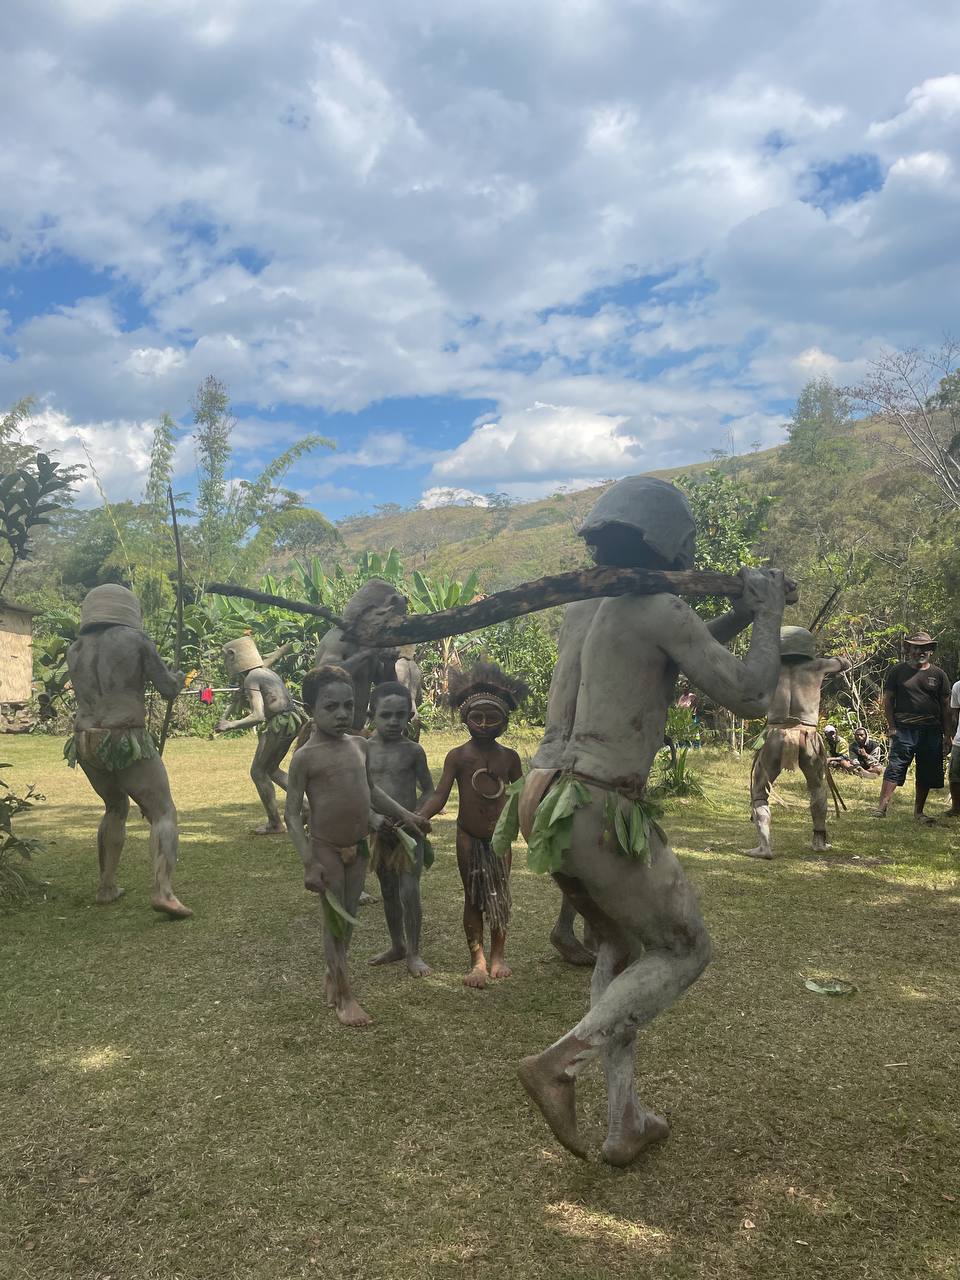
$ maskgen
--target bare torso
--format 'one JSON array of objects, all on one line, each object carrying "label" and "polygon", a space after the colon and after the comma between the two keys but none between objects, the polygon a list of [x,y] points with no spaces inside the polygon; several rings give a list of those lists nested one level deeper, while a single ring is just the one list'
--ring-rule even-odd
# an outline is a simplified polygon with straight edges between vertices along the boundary
[{"label": "bare torso", "polygon": [[757,616],[747,662],[741,663],[716,639],[692,610],[676,596],[665,595],[627,596],[568,604],[560,639],[559,656],[551,685],[546,732],[532,763],[536,767],[570,769],[625,791],[643,788],[657,752],[662,745],[666,719],[678,672],[682,669],[694,684],[723,704],[746,716],[764,715],[779,662],[779,615],[770,611]]},{"label": "bare torso", "polygon": [[367,747],[371,778],[388,795],[406,808],[412,810],[417,807],[417,784],[418,770],[422,760],[425,768],[425,757],[423,748],[405,738],[395,742],[383,742],[376,734],[367,741]]},{"label": "bare torso", "polygon": [[820,658],[807,661],[781,663],[779,680],[768,710],[768,722],[772,724],[795,721],[814,726],[818,725],[822,684],[826,675],[845,669],[846,661],[834,658]]},{"label": "bare torso", "polygon": [[319,733],[296,752],[293,759],[303,770],[305,791],[310,807],[312,834],[338,847],[348,847],[356,844],[368,834],[370,813],[370,794],[366,772],[365,741],[352,736],[333,738]]},{"label": "bare torso", "polygon": [[273,716],[293,709],[294,703],[280,676],[266,667],[257,667],[245,673],[242,679],[242,690],[246,695],[252,690],[258,691],[263,699],[263,709],[267,720]]},{"label": "bare torso", "polygon": [[75,728],[82,730],[105,728],[135,728],[145,726],[145,690],[147,683],[152,683],[163,697],[172,698],[181,687],[163,663],[152,641],[144,632],[125,626],[110,626],[83,634],[68,649],[66,659],[76,698]]},{"label": "bare torso", "polygon": [[507,785],[521,776],[522,768],[520,758],[516,752],[495,742],[481,744],[471,739],[448,755],[445,769],[452,764],[458,789],[458,803],[457,825],[470,835],[482,839],[489,839],[492,835],[505,803],[504,791]]}]

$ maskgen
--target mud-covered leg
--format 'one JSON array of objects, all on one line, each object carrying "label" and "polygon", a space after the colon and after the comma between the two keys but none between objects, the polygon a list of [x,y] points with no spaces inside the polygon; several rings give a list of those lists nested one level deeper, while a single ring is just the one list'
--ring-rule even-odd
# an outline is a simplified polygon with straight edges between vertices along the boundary
[{"label": "mud-covered leg", "polygon": [[826,773],[826,762],[822,753],[818,752],[811,754],[806,751],[800,753],[799,765],[807,784],[813,829],[812,850],[821,851],[830,848],[827,838],[826,819],[828,803],[828,789]]},{"label": "mud-covered leg", "polygon": [[255,834],[272,835],[283,834],[285,828],[280,814],[272,775],[277,772],[291,741],[290,737],[265,730],[259,737],[250,772],[267,817],[266,825],[255,830]]},{"label": "mud-covered leg", "polygon": [[190,917],[194,913],[176,897],[172,888],[172,875],[176,864],[179,842],[176,810],[171,796],[167,774],[161,758],[139,761],[118,775],[129,794],[139,806],[150,824],[150,845],[154,882],[150,905],[157,911],[177,919]]},{"label": "mud-covered leg", "polygon": [[550,934],[550,942],[566,963],[574,966],[593,967],[596,957],[595,953],[577,938],[574,931],[574,925],[577,915],[576,907],[564,896],[561,900],[560,908],[557,919]]},{"label": "mud-covered leg", "polygon": [[773,783],[781,771],[781,745],[775,736],[768,734],[755,765],[751,779],[751,797],[752,819],[758,832],[758,845],[745,852],[746,856],[769,860],[775,857],[771,845],[771,821],[769,799]]},{"label": "mud-covered leg", "polygon": [[97,841],[100,878],[96,899],[97,904],[107,905],[119,899],[125,891],[117,884],[117,873],[125,838],[126,821],[129,810],[129,800],[126,793],[118,783],[114,774],[80,764],[91,785],[104,802],[105,811],[99,825]]},{"label": "mud-covered leg", "polygon": [[[591,807],[575,814],[571,849],[566,860],[570,876],[578,881],[594,909],[588,918],[602,932],[597,991],[605,982],[604,966],[616,967],[618,952],[610,953],[608,944],[615,943],[628,964],[608,981],[584,1018],[568,1033],[538,1056],[521,1061],[521,1080],[560,1142],[581,1157],[585,1150],[576,1129],[573,1081],[587,1063],[613,1046],[614,1100],[611,1111],[617,1118],[609,1152],[618,1162],[630,1157],[626,1149],[633,1144],[635,1154],[655,1136],[665,1136],[642,1109],[638,1123],[632,1089],[625,1084],[627,1052],[635,1032],[670,1005],[692,984],[709,961],[710,945],[695,896],[672,851],[652,833],[650,864],[624,859],[603,840],[601,816]],[[612,922],[617,933],[603,932],[603,919]]]},{"label": "mud-covered leg", "polygon": [[390,948],[371,959],[369,963],[374,966],[398,962],[406,957],[406,949],[404,935],[404,918],[400,895],[400,883],[397,873],[386,868],[378,867],[377,874],[381,889],[385,918],[391,942]]},{"label": "mud-covered leg", "polygon": [[400,893],[403,916],[403,924],[406,941],[406,961],[408,970],[413,977],[421,977],[430,976],[431,970],[420,955],[422,926],[421,878],[423,862],[423,848],[422,841],[418,841],[416,862],[413,870],[400,873]]},{"label": "mud-covered leg", "polygon": [[[324,909],[323,938],[327,969],[324,986],[327,1003],[335,1009],[338,1020],[346,1026],[367,1026],[372,1021],[354,998],[349,977],[347,954],[352,935],[352,926],[345,926],[339,937],[329,926],[326,905]],[[366,859],[358,857],[346,866],[338,849],[319,840],[313,840],[311,850],[312,858],[321,865],[325,885],[351,915],[355,914],[366,869]],[[310,887],[311,878],[309,868],[305,877],[305,886]]]},{"label": "mud-covered leg", "polygon": [[483,914],[473,903],[471,893],[471,837],[458,827],[456,841],[458,866],[464,891],[463,925],[470,957],[470,968],[463,980],[466,986],[479,989],[486,988],[488,976],[487,962],[483,947]]}]

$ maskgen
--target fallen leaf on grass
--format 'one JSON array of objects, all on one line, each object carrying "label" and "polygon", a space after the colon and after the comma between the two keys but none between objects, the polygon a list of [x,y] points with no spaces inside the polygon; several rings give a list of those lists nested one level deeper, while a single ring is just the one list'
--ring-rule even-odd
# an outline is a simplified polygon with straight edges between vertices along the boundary
[{"label": "fallen leaf on grass", "polygon": [[804,986],[808,990],[817,994],[832,996],[844,996],[854,994],[857,989],[855,985],[841,979],[831,978],[820,982],[810,979],[805,980]]},{"label": "fallen leaf on grass", "polygon": [[744,1219],[742,1224],[745,1229],[755,1229],[756,1224],[748,1218]]}]

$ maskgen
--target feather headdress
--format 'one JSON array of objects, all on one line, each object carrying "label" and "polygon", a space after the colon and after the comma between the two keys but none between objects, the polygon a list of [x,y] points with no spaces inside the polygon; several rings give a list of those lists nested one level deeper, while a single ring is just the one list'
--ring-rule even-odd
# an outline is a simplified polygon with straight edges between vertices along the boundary
[{"label": "feather headdress", "polygon": [[516,710],[529,693],[529,686],[522,680],[507,674],[497,664],[481,660],[468,672],[452,668],[448,670],[448,702],[451,707],[461,711],[461,719],[465,717],[472,705],[484,701],[498,705],[506,716]]}]

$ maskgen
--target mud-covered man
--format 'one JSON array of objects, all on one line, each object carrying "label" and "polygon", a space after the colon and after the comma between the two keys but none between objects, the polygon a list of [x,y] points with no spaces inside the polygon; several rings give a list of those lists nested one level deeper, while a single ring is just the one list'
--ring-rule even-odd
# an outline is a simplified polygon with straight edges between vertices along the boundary
[{"label": "mud-covered man", "polygon": [[780,676],[768,713],[764,742],[755,758],[751,774],[751,809],[759,844],[747,852],[748,856],[768,860],[774,857],[771,842],[771,818],[769,801],[773,783],[783,770],[800,770],[806,780],[813,828],[812,849],[828,849],[826,822],[829,776],[827,768],[829,759],[846,759],[846,750],[832,726],[828,726],[823,737],[818,731],[822,685],[828,675],[849,670],[851,663],[844,657],[817,658],[815,637],[806,628],[791,626],[782,628],[780,636]]},{"label": "mud-covered man", "polygon": [[228,676],[239,679],[239,697],[249,705],[248,715],[236,720],[223,718],[214,726],[214,733],[257,727],[258,741],[250,773],[266,814],[266,823],[253,832],[259,835],[283,835],[284,827],[276,797],[276,785],[286,791],[287,776],[281,765],[305,720],[279,675],[270,666],[286,650],[281,650],[262,658],[251,636],[243,636],[223,646],[223,659]]},{"label": "mud-covered man", "polygon": [[172,918],[185,918],[194,914],[174,894],[170,883],[178,852],[177,818],[165,767],[146,725],[145,687],[150,682],[164,699],[173,699],[183,686],[183,673],[168,670],[150,638],[143,632],[140,604],[129,589],[112,583],[91,589],[82,604],[80,635],[67,651],[66,660],[77,703],[74,732],[66,754],[70,763],[79,765],[106,807],[98,832],[100,882],[95,901],[103,906],[119,899],[124,892],[116,882],[131,798],[136,802],[150,825],[150,846],[154,883],[150,906]]},{"label": "mud-covered man", "polygon": [[[733,612],[707,625],[679,598],[670,594],[622,596],[567,605],[548,705],[547,729],[520,796],[518,818],[536,864],[547,868],[591,925],[599,944],[589,1012],[574,1028],[541,1053],[520,1062],[521,1081],[561,1144],[582,1158],[587,1148],[577,1128],[575,1081],[583,1066],[602,1058],[608,1093],[608,1131],[602,1154],[611,1164],[624,1165],[668,1132],[665,1122],[641,1103],[634,1087],[634,1048],[637,1031],[676,1000],[708,964],[710,943],[693,891],[644,799],[649,770],[663,742],[666,719],[679,670],[698,688],[744,717],[765,715],[779,671],[779,629],[784,603],[783,577],[777,571],[743,570],[743,594]],[[696,530],[687,500],[676,487],[648,477],[630,477],[612,486],[600,498],[581,530],[598,564],[684,570],[692,565]],[[743,663],[723,646],[753,619],[753,634]]]}]

